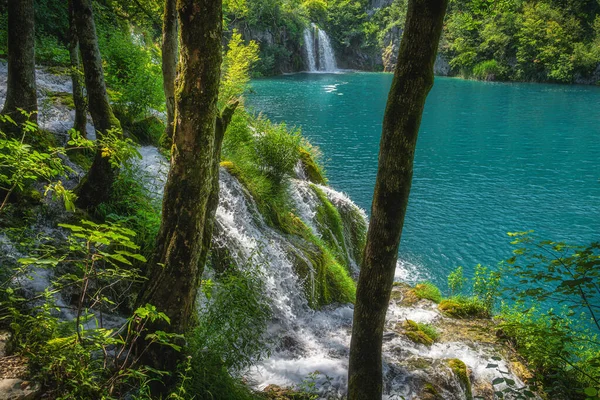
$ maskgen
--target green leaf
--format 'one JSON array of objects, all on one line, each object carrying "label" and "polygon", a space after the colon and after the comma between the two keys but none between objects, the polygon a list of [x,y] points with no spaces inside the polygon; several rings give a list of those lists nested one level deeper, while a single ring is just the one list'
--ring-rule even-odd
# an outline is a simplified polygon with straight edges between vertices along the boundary
[{"label": "green leaf", "polygon": [[584,389],[584,394],[589,397],[594,397],[598,395],[598,391],[597,389],[592,387],[589,387]]}]

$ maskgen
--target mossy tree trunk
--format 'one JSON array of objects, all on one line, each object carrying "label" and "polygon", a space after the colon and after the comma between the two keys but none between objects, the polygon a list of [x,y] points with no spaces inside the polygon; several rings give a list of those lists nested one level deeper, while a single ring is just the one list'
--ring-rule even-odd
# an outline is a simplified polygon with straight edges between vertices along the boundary
[{"label": "mossy tree trunk", "polygon": [[87,106],[82,79],[83,78],[80,64],[77,32],[75,20],[75,16],[73,6],[73,0],[69,0],[68,4],[69,10],[69,48],[71,69],[72,91],[73,99],[75,107],[75,119],[73,128],[77,131],[81,133],[83,137],[87,137],[86,131],[87,119]]},{"label": "mossy tree trunk", "polygon": [[382,398],[382,335],[395,272],[398,251],[405,214],[407,208],[413,173],[413,162],[419,128],[426,97],[433,84],[433,68],[448,0],[410,0],[394,77],[385,112],[380,147],[378,171],[365,250],[358,282],[349,361],[349,400],[374,400]]},{"label": "mossy tree trunk", "polygon": [[[120,136],[121,128],[118,119],[114,116],[107,94],[101,57],[98,45],[91,0],[72,0],[81,57],[84,69],[85,84],[90,112],[98,138],[101,139],[109,130],[114,129]],[[99,145],[94,160],[90,169],[80,184],[77,189],[78,198],[77,205],[82,208],[93,209],[99,204],[108,200],[117,171],[111,165],[108,157],[103,157]]]},{"label": "mossy tree trunk", "polygon": [[[6,97],[2,113],[9,116],[19,125],[28,119],[19,110],[20,108],[32,114],[28,120],[37,123],[37,99],[35,75],[35,39],[34,16],[34,0],[8,0],[8,72]],[[21,129],[7,123],[3,128],[10,134],[18,135]]]},{"label": "mossy tree trunk", "polygon": [[170,144],[172,140],[174,128],[175,96],[175,83],[178,52],[177,25],[177,19],[176,0],[165,0],[165,4],[163,20],[162,64],[163,80],[163,87],[166,101],[167,119],[167,123],[165,135]]},{"label": "mossy tree trunk", "polygon": [[[195,311],[195,301],[204,267],[206,246],[210,243],[210,230],[206,226],[212,223],[209,208],[216,190],[218,194],[218,167],[222,136],[217,129],[218,113],[217,104],[222,56],[222,0],[177,0],[180,34],[180,58],[175,101],[176,107],[171,165],[164,192],[161,225],[157,239],[157,245],[146,284],[137,300],[139,304],[152,304],[170,318],[171,324],[157,324],[151,328],[176,333],[184,333],[190,325]],[[167,348],[158,346],[146,352],[146,361],[157,368],[173,370],[179,355]]]}]

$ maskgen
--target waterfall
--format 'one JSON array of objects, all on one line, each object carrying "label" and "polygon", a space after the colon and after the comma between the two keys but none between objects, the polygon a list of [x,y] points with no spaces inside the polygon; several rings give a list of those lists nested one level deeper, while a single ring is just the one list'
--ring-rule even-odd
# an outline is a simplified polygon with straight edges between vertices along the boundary
[{"label": "waterfall", "polygon": [[[251,195],[240,182],[222,167],[219,174],[220,180],[219,205],[217,210],[213,246],[225,247],[236,264],[243,268],[250,259],[257,264],[264,278],[266,293],[272,305],[273,317],[266,334],[274,344],[270,357],[258,362],[244,373],[245,380],[255,388],[261,390],[272,384],[291,388],[305,381],[310,374],[321,399],[340,396],[345,393],[347,386],[348,353],[354,307],[350,304],[332,305],[316,310],[310,309],[303,286],[316,278],[312,275],[301,279],[295,272],[292,259],[299,256],[297,249],[298,239],[283,234],[266,224]],[[412,399],[419,395],[426,382],[443,382],[444,388],[439,390],[442,398],[452,400],[465,399],[463,389],[446,364],[446,359],[457,358],[465,362],[472,372],[473,387],[484,385],[501,376],[498,370],[486,368],[489,363],[497,364],[502,371],[510,370],[508,362],[495,360],[490,357],[500,354],[492,345],[466,343],[455,341],[436,343],[429,347],[414,343],[395,331],[398,323],[407,319],[422,323],[431,323],[445,319],[434,304],[427,306],[403,306],[397,302],[392,302],[388,310],[383,346],[384,366],[384,399],[389,400],[401,397]],[[319,228],[315,218],[320,202],[299,167],[297,177],[289,181],[288,194],[298,216],[317,236]],[[156,162],[162,157],[154,147],[145,146],[140,149],[143,158],[140,162],[142,169],[157,178],[148,187],[160,196],[166,176],[167,164]],[[347,196],[326,186],[317,185],[343,217],[348,210],[355,210],[358,216],[366,216]],[[419,274],[419,269],[406,263],[398,262],[396,276],[408,282],[422,281],[425,277]],[[355,267],[356,261],[348,242],[350,263]],[[511,374],[511,378],[521,385],[521,381]]]},{"label": "waterfall", "polygon": [[303,35],[304,37],[305,47],[307,55],[308,69],[311,73],[317,71],[317,67],[316,63],[314,47],[314,42],[313,29],[305,28]]},{"label": "waterfall", "polygon": [[335,57],[335,55],[328,36],[325,31],[321,30],[317,28],[318,30],[319,57],[320,62],[319,65],[319,70],[324,71],[330,72],[337,71],[337,67]]},{"label": "waterfall", "polygon": [[306,27],[303,34],[304,38],[308,68],[308,72],[335,72],[338,70],[334,51],[329,37],[325,31],[321,29],[313,23],[310,27]]}]

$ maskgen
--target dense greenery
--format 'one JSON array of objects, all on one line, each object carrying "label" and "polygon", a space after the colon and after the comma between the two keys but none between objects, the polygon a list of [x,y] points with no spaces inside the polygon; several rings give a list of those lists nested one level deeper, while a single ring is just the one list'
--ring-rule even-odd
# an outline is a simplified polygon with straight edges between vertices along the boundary
[{"label": "dense greenery", "polygon": [[549,0],[538,1],[516,0],[491,1],[481,0],[454,0],[451,5],[445,28],[445,35],[442,51],[448,58],[453,69],[462,76],[483,79],[570,82],[580,76],[586,76],[595,70],[600,60],[600,4],[595,0],[573,1]]}]

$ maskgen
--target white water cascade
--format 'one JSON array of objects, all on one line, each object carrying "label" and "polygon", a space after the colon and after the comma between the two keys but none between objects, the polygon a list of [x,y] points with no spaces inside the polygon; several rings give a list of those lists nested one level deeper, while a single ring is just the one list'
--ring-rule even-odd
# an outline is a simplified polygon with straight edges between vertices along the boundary
[{"label": "white water cascade", "polygon": [[338,70],[334,52],[329,37],[325,31],[321,29],[313,23],[310,27],[305,28],[303,35],[304,39],[307,58],[308,70],[310,72],[337,72]]},{"label": "white water cascade", "polygon": [[[353,313],[353,306],[349,304],[330,305],[321,310],[310,309],[303,287],[305,282],[295,273],[292,258],[298,256],[294,240],[270,227],[264,221],[252,197],[236,178],[221,167],[220,176],[220,200],[217,212],[213,246],[226,247],[236,264],[242,268],[251,259],[258,265],[265,279],[266,293],[272,305],[273,317],[266,333],[273,345],[270,357],[258,362],[244,373],[245,380],[259,391],[270,385],[285,387],[297,387],[309,379],[314,383],[320,399],[339,398],[347,391],[347,363]],[[441,382],[440,394],[444,399],[455,400],[465,399],[465,391],[448,366],[447,360],[453,358],[461,359],[470,369],[473,387],[491,387],[490,382],[501,375],[498,370],[510,370],[508,361],[491,359],[499,354],[493,345],[456,341],[436,343],[431,346],[413,343],[404,336],[397,333],[397,325],[408,318],[421,323],[433,323],[444,319],[434,303],[407,307],[392,301],[388,311],[383,347],[384,361],[384,399],[416,399],[427,382]],[[314,231],[319,231],[315,219],[319,202],[310,187],[311,183],[298,174],[298,178],[290,180],[289,195],[299,217]],[[164,182],[166,164],[157,168],[157,157],[161,157],[154,147],[142,147],[141,167],[151,175],[158,174],[157,180]],[[317,185],[341,213],[350,209],[360,210],[347,196],[326,186]],[[396,278],[413,283],[425,279],[414,266],[398,263]],[[487,369],[488,364],[498,364],[498,369]],[[511,378],[521,385],[521,381],[511,374]],[[357,264],[350,254],[352,267]]]}]

